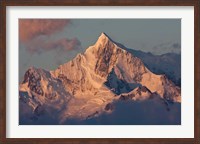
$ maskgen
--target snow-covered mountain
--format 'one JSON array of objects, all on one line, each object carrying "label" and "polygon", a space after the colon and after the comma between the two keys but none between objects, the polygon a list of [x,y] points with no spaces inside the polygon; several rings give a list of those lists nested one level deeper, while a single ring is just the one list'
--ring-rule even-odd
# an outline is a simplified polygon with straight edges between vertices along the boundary
[{"label": "snow-covered mountain", "polygon": [[142,101],[154,98],[164,102],[181,102],[181,89],[164,75],[159,75],[155,74],[148,69],[140,58],[137,57],[123,46],[115,42],[104,33],[102,33],[95,44],[86,49],[84,53],[79,54],[72,60],[60,66],[55,70],[51,71],[46,71],[42,69],[38,69],[33,67],[29,68],[25,74],[24,79],[19,88],[20,110],[20,116],[24,122],[27,117],[33,120],[44,119],[51,119],[51,121],[59,121],[60,124],[64,123],[69,119],[78,119],[83,120],[97,117],[103,113],[112,113],[113,109],[111,104],[117,101],[128,99],[134,101]]},{"label": "snow-covered mountain", "polygon": [[127,51],[133,54],[137,57],[141,59],[147,68],[152,72],[156,74],[165,74],[167,77],[169,79],[175,83],[176,85],[181,86],[181,56],[180,54],[172,53],[168,53],[160,55],[155,55],[149,52],[146,53],[139,50],[129,49],[124,48],[127,50]]}]

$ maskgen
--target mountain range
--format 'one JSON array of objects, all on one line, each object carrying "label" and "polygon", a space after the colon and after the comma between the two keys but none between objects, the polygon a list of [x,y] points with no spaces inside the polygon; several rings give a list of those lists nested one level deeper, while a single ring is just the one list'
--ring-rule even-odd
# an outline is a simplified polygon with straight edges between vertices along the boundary
[{"label": "mountain range", "polygon": [[[85,52],[77,54],[77,56],[67,63],[60,65],[56,70],[48,71],[40,68],[30,67],[25,73],[23,82],[19,85],[19,102],[20,124],[68,124],[68,122],[73,123],[72,120],[81,121],[96,120],[103,115],[109,116],[116,112],[116,104],[125,101],[133,102],[132,106],[139,102],[142,105],[147,102],[152,101],[160,104],[156,109],[163,108],[167,111],[173,110],[171,104],[174,103],[180,105],[181,101],[181,93],[180,82],[181,78],[180,71],[180,55],[176,54],[153,55],[153,54],[127,48],[124,46],[114,41],[104,33],[101,34],[95,44],[87,48]],[[138,111],[142,108],[138,106]],[[125,117],[123,121],[127,121]]]}]

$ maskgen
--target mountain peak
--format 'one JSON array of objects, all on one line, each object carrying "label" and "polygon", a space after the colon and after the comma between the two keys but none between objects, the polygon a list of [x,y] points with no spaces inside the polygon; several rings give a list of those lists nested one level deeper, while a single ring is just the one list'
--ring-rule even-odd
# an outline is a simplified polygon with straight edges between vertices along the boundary
[{"label": "mountain peak", "polygon": [[103,54],[108,53],[107,55],[110,54],[116,54],[116,51],[121,52],[119,51],[124,52],[127,50],[123,48],[125,47],[124,46],[114,41],[104,32],[102,32],[94,45],[89,47],[90,48],[86,49],[85,53],[86,55],[90,55],[90,56],[94,54],[96,55],[96,57],[102,56]]},{"label": "mountain peak", "polygon": [[103,31],[100,35],[100,37],[105,37],[109,38],[109,36],[104,32]]},{"label": "mountain peak", "polygon": [[108,42],[109,40],[112,41],[111,39],[106,33],[102,32],[99,37],[97,41],[97,43],[101,42],[99,43],[104,42]]},{"label": "mountain peak", "polygon": [[126,47],[120,43],[119,43],[115,41],[111,38],[104,32],[102,32],[99,37],[97,41],[96,42],[97,45],[102,44],[100,45],[104,45],[108,43],[109,42],[116,45],[118,47],[124,50],[126,50]]}]

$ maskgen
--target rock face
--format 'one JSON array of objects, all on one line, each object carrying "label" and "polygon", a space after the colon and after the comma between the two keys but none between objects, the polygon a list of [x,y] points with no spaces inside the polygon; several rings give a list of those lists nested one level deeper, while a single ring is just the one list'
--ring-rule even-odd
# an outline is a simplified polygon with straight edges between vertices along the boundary
[{"label": "rock face", "polygon": [[107,112],[112,112],[113,108],[111,103],[115,101],[128,99],[135,100],[145,100],[150,98],[154,95],[158,96],[162,99],[173,102],[181,102],[180,88],[178,87],[164,75],[157,75],[151,72],[143,63],[139,58],[130,53],[112,40],[104,33],[102,33],[96,43],[88,48],[84,53],[78,55],[70,61],[60,66],[55,70],[49,72],[44,70],[32,67],[25,72],[24,80],[20,85],[20,104],[24,106],[22,108],[28,107],[29,111],[24,113],[26,114],[31,112],[33,113],[32,117],[39,117],[46,114],[53,119],[57,119],[61,124],[71,118],[85,119],[98,116],[102,113]]}]

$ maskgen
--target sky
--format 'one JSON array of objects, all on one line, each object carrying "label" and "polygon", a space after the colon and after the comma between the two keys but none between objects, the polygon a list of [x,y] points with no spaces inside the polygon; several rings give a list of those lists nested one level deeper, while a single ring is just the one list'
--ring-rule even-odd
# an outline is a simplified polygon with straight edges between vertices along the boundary
[{"label": "sky", "polygon": [[19,19],[19,81],[22,81],[24,75],[26,71],[29,67],[33,66],[37,68],[42,68],[46,70],[52,70],[56,69],[59,65],[67,62],[77,55],[79,53],[83,52],[91,45],[95,43],[102,32],[106,33],[107,35],[115,41],[122,44],[128,48],[139,50],[146,52],[150,52],[157,55],[163,54],[171,52],[176,53],[181,53],[181,19]]}]

